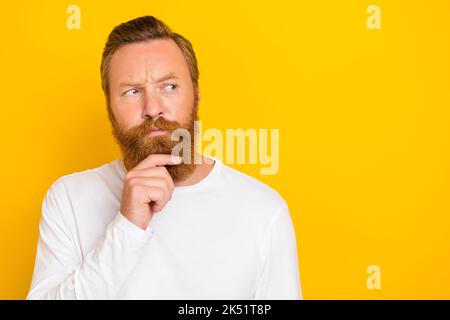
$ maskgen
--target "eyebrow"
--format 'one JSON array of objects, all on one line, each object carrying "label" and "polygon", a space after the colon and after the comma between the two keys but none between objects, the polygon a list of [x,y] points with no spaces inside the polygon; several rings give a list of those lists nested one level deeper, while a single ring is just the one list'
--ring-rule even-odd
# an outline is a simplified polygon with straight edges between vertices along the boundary
[{"label": "eyebrow", "polygon": [[[178,79],[178,77],[175,73],[171,72],[171,73],[164,75],[158,79],[154,80],[153,83],[161,83],[161,82],[173,79]],[[120,83],[119,87],[138,87],[143,85],[144,83],[145,82],[135,81],[127,81]]]}]

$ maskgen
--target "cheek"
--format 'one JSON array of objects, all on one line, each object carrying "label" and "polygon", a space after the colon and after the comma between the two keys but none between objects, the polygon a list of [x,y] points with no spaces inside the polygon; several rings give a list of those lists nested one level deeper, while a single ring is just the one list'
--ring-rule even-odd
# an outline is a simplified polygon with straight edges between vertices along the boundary
[{"label": "cheek", "polygon": [[113,103],[111,108],[115,118],[117,122],[120,126],[126,130],[141,124],[140,122],[142,121],[141,114],[138,110],[140,108],[132,108],[128,106],[121,104]]},{"label": "cheek", "polygon": [[175,97],[169,97],[164,100],[165,109],[168,120],[173,120],[182,121],[188,118],[192,112],[193,104],[193,98],[194,98],[193,94],[183,93]]}]

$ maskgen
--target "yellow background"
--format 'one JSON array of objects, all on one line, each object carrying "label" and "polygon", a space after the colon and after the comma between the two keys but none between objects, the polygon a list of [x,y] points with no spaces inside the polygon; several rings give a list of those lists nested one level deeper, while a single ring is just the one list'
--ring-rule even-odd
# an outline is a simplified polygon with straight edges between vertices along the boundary
[{"label": "yellow background", "polygon": [[[233,166],[260,179],[279,191],[289,204],[297,233],[302,286],[305,299],[335,299],[450,298],[450,111],[450,1],[324,1],[87,1],[36,1],[2,2],[0,10],[1,111],[0,120],[1,165],[0,240],[0,299],[24,299],[29,289],[35,256],[41,205],[45,193],[53,181],[62,175],[98,166],[119,156],[119,150],[112,139],[100,84],[99,68],[101,53],[106,37],[115,25],[142,15],[155,15],[192,41],[199,61],[202,96],[200,114],[205,128],[280,128],[280,170],[276,176],[259,176],[260,166],[250,165]],[[370,30],[366,27],[367,7],[373,3],[381,7],[382,30]],[[68,30],[66,8],[73,3],[81,8],[81,30]],[[378,265],[381,269],[381,290],[369,290],[366,285],[368,265]]]}]

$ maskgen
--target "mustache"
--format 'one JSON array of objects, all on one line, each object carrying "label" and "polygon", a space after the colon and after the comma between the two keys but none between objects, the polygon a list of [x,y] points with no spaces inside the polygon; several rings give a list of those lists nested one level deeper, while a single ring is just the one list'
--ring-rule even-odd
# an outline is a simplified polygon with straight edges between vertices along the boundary
[{"label": "mustache", "polygon": [[151,131],[156,129],[160,129],[166,131],[170,134],[175,130],[183,127],[179,122],[175,121],[170,121],[162,117],[158,117],[157,119],[146,119],[144,123],[134,128],[128,130],[127,134],[134,136],[140,137],[146,135]]}]

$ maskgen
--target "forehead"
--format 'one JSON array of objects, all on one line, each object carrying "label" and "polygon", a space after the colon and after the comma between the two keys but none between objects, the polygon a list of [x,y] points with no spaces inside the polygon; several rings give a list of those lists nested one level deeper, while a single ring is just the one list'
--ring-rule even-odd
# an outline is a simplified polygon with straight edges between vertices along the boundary
[{"label": "forehead", "polygon": [[151,81],[169,73],[173,73],[182,79],[190,78],[189,69],[187,62],[181,50],[175,42],[171,39],[155,39],[142,42],[133,43],[125,45],[116,51],[111,58],[109,69],[109,78],[113,83],[126,80],[139,81]]}]

